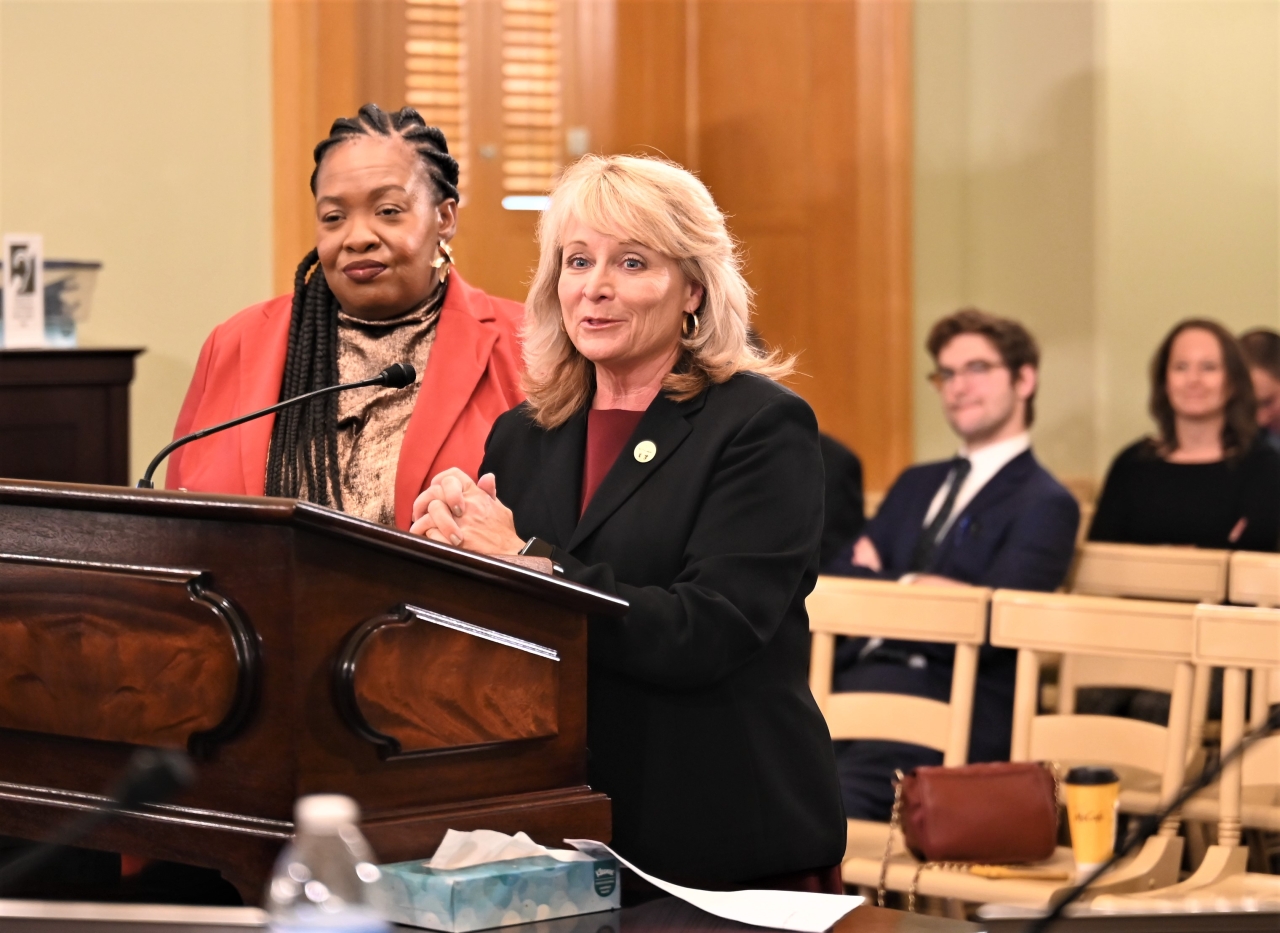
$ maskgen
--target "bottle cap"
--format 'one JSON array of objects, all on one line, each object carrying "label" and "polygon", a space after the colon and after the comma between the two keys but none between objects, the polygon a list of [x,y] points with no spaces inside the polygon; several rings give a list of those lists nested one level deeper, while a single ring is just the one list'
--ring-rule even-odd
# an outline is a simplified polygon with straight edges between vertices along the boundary
[{"label": "bottle cap", "polygon": [[324,834],[334,834],[344,826],[358,824],[360,817],[359,806],[353,799],[344,795],[330,794],[307,795],[297,800],[295,806],[295,822],[297,831]]},{"label": "bottle cap", "polygon": [[1065,778],[1064,783],[1075,785],[1096,786],[1118,783],[1120,779],[1117,773],[1109,767],[1085,766],[1078,766],[1070,769]]}]

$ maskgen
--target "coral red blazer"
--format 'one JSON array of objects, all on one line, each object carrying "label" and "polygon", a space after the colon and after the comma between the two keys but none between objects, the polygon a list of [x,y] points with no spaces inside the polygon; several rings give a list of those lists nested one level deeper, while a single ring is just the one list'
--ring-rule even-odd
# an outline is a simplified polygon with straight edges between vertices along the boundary
[{"label": "coral red blazer", "polygon": [[[524,400],[519,385],[521,358],[518,331],[524,308],[516,302],[494,297],[467,284],[454,270],[442,310],[436,336],[400,452],[396,480],[395,512],[397,527],[409,528],[413,500],[438,472],[456,466],[475,478],[483,455],[485,441],[496,418]],[[292,295],[284,295],[246,309],[216,328],[204,344],[175,428],[175,438],[278,402],[290,326]],[[169,462],[165,488],[260,496],[264,494],[266,461],[275,418],[273,414],[194,442],[175,451]]]}]

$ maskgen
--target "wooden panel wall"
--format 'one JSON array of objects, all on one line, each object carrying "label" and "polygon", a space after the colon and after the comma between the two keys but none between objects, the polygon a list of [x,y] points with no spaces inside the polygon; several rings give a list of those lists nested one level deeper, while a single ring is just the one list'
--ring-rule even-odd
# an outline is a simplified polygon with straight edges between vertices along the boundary
[{"label": "wooden panel wall", "polygon": [[731,229],[747,251],[747,278],[756,291],[758,328],[769,342],[800,354],[800,372],[792,386],[814,405],[822,427],[862,455],[868,489],[884,489],[911,459],[911,304],[910,300],[911,8],[906,0],[618,0],[615,108],[607,150],[661,153],[697,171],[729,216]]},{"label": "wooden panel wall", "polygon": [[373,101],[385,108],[398,108],[404,105],[404,57],[405,17],[403,0],[274,0],[272,11],[273,47],[274,213],[274,284],[278,293],[291,291],[296,266],[315,245],[315,212],[308,183],[313,168],[312,151],[316,143],[327,135],[334,118],[353,115],[363,103]]},{"label": "wooden panel wall", "polygon": [[[868,490],[884,489],[911,458],[911,308],[910,301],[911,9],[909,0],[560,0],[564,127],[586,127],[594,151],[659,153],[697,171],[729,215],[731,229],[747,249],[747,277],[757,292],[758,327],[769,342],[801,354],[795,389],[812,402],[822,427],[862,455]],[[313,212],[306,180],[311,170],[310,150],[337,114],[353,112],[366,98],[397,107],[403,100],[403,0],[276,0],[277,283],[287,290],[297,261],[313,244]],[[460,270],[474,285],[522,300],[537,257],[534,213],[501,209],[501,0],[469,0],[467,13],[472,173],[455,246]]]}]

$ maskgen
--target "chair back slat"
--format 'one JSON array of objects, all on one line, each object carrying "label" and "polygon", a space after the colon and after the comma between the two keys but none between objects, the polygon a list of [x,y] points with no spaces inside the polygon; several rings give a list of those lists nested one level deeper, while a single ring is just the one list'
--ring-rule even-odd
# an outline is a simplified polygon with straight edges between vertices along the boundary
[{"label": "chair back slat", "polygon": [[1127,597],[1162,600],[1219,603],[1226,597],[1229,551],[1162,546],[1086,543],[1078,556],[1070,587],[1072,592],[1084,595]]},{"label": "chair back slat", "polygon": [[1194,604],[1002,590],[995,593],[992,600],[991,643],[998,646],[1032,649],[1038,651],[1172,661],[1186,661],[1190,653]]},{"label": "chair back slat", "polygon": [[829,576],[821,576],[806,602],[811,631],[850,636],[887,638],[913,641],[982,644],[986,636],[987,612],[991,590],[983,587],[907,586],[879,581]]},{"label": "chair back slat", "polygon": [[1069,655],[1062,660],[1062,673],[1059,683],[1069,682],[1075,689],[1094,687],[1116,687],[1144,689],[1163,692],[1172,692],[1175,676],[1174,662],[1110,656]]},{"label": "chair back slat", "polygon": [[1229,600],[1234,604],[1266,607],[1280,607],[1280,554],[1268,554],[1242,551],[1231,554],[1228,592]]},{"label": "chair back slat", "polygon": [[1052,760],[1069,767],[1077,764],[1107,766],[1137,771],[1156,776],[1162,774],[1167,752],[1168,732],[1167,728],[1143,721],[1118,717],[1074,714],[1072,715],[1037,715],[1032,722],[1029,749],[1029,760]]},{"label": "chair back slat", "polygon": [[946,752],[952,711],[947,703],[908,695],[857,692],[832,694],[823,710],[832,738],[836,740],[872,739],[904,742],[903,736],[910,736],[911,743]]},{"label": "chair back slat", "polygon": [[1195,633],[1193,656],[1197,663],[1220,667],[1261,668],[1280,668],[1280,610],[1274,609],[1233,606],[1199,606],[1195,615]]}]

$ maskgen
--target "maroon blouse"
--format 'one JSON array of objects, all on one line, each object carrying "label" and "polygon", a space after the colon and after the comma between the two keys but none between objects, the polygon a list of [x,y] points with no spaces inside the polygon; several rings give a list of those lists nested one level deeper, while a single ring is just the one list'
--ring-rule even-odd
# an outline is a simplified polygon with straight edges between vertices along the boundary
[{"label": "maroon blouse", "polygon": [[585,510],[603,480],[623,450],[644,414],[644,411],[605,409],[589,409],[580,508],[580,516]]}]

